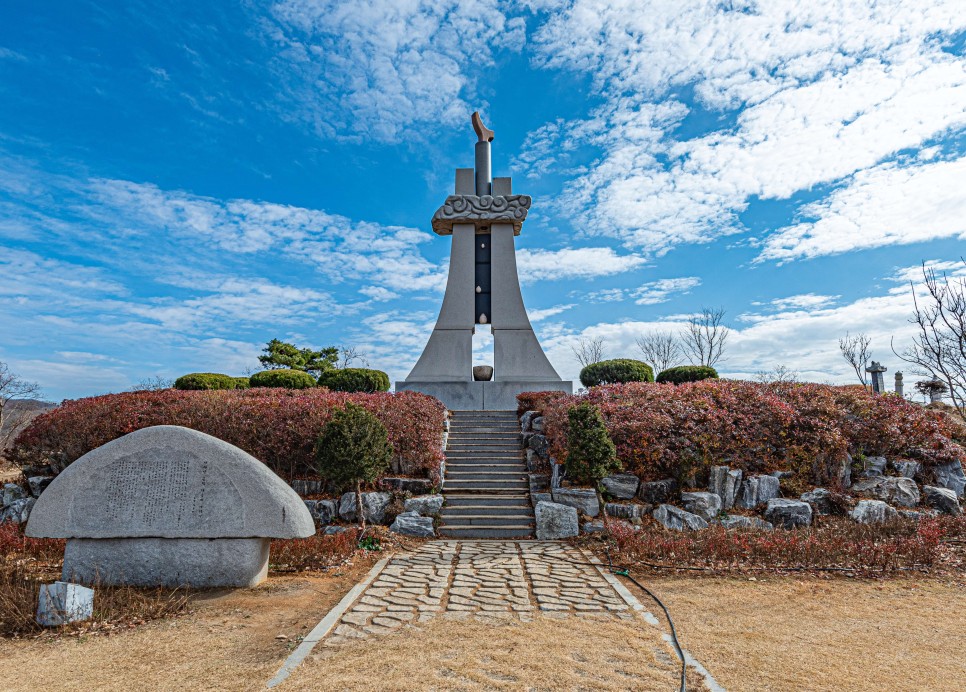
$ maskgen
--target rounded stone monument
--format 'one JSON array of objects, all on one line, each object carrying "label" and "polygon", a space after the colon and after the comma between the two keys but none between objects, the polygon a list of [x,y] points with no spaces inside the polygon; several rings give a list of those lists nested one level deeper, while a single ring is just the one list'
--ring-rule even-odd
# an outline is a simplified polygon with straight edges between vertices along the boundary
[{"label": "rounded stone monument", "polygon": [[313,518],[297,494],[266,466],[241,449],[209,435],[179,426],[156,426],[138,430],[99,447],[74,462],[55,479],[38,500],[27,523],[27,536],[67,539],[62,579],[79,583],[206,587],[253,586],[266,578],[271,538],[303,538],[315,534]]}]

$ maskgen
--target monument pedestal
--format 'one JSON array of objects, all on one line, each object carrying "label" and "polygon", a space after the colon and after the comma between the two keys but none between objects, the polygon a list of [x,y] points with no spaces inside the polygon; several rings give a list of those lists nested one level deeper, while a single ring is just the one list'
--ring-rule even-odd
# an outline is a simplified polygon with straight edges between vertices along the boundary
[{"label": "monument pedestal", "polygon": [[528,391],[560,391],[571,395],[573,391],[572,381],[552,380],[516,380],[480,382],[474,381],[459,382],[421,381],[406,380],[395,383],[396,391],[417,391],[436,397],[450,410],[516,410],[518,404],[516,398],[518,394]]}]

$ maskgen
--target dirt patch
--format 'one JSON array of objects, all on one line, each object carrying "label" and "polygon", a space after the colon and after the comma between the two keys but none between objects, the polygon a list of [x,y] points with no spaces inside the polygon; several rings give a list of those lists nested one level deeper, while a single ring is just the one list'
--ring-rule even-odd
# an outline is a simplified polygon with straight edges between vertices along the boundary
[{"label": "dirt patch", "polygon": [[[966,670],[963,666],[966,635],[960,614],[966,609],[966,589],[961,581],[898,579],[886,581],[778,577],[742,578],[702,578],[664,577],[643,580],[669,606],[683,644],[711,673],[728,690],[912,690],[966,690]],[[629,586],[649,608],[650,601],[633,586]]]},{"label": "dirt patch", "polygon": [[306,574],[274,576],[257,588],[194,594],[188,615],[143,625],[134,630],[110,635],[5,641],[0,649],[0,669],[4,670],[4,689],[17,690],[53,689],[57,690],[125,689],[136,683],[143,689],[173,690],[196,689],[262,689],[298,642],[342,597],[365,574],[379,555],[353,559],[353,564],[331,575]]}]

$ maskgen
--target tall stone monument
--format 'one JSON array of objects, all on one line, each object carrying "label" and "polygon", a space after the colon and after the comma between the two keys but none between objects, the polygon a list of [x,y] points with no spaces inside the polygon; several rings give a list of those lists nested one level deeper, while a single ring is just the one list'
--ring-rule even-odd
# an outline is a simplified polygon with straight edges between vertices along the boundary
[{"label": "tall stone monument", "polygon": [[[477,410],[516,409],[516,394],[525,391],[572,391],[572,382],[561,379],[545,355],[533,331],[523,302],[516,265],[514,239],[519,234],[531,203],[530,196],[513,194],[510,177],[491,178],[491,143],[495,134],[482,123],[478,113],[473,113],[472,123],[478,138],[475,150],[475,169],[456,169],[455,194],[449,196],[433,216],[432,228],[439,236],[452,236],[451,258],[447,283],[437,323],[422,354],[406,380],[396,383],[396,391],[412,390],[434,395],[451,410]],[[473,377],[472,338],[477,324],[491,326],[494,343],[494,369],[492,380],[478,381]]]}]

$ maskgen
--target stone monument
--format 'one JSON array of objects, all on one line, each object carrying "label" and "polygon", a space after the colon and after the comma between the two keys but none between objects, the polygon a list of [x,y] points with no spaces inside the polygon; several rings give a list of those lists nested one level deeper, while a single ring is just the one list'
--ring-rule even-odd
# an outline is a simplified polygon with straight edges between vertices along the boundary
[{"label": "stone monument", "polygon": [[894,381],[895,393],[902,398],[904,394],[903,373],[897,371],[894,376]]},{"label": "stone monument", "polygon": [[888,370],[877,361],[872,361],[870,366],[865,369],[867,373],[871,374],[872,386],[873,393],[880,394],[885,393],[884,375],[882,374]]},{"label": "stone monument", "polygon": [[[516,265],[514,239],[520,233],[531,203],[530,196],[513,194],[510,177],[491,178],[491,143],[495,134],[482,123],[478,113],[473,113],[472,122],[478,138],[475,151],[475,169],[456,169],[455,194],[448,196],[432,218],[432,229],[439,235],[452,237],[451,258],[447,283],[438,319],[424,351],[405,381],[395,383],[396,391],[413,390],[436,396],[450,409],[475,410],[516,409],[516,395],[524,391],[556,390],[572,394],[572,382],[561,379],[545,355],[533,331],[523,302]],[[492,381],[481,368],[474,379],[472,356],[472,339],[477,324],[491,326],[494,343],[494,358]]]},{"label": "stone monument", "polygon": [[87,453],[58,475],[37,501],[27,523],[27,536],[67,539],[62,580],[86,584],[118,584],[203,587],[252,586],[266,578],[271,538],[307,537],[315,533],[314,521],[299,496],[266,466],[242,450],[212,436],[180,426],[157,426],[137,430]]}]

